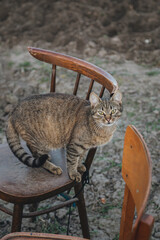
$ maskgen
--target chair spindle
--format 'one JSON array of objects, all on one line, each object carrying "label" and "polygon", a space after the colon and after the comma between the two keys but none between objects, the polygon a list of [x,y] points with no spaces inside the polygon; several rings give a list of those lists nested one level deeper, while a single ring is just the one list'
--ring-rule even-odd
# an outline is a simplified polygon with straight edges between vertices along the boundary
[{"label": "chair spindle", "polygon": [[82,74],[78,73],[77,74],[76,82],[74,88],[73,95],[76,95],[77,93],[78,88],[81,75]]},{"label": "chair spindle", "polygon": [[99,96],[101,98],[103,96],[105,88],[106,87],[102,86]]},{"label": "chair spindle", "polygon": [[50,92],[55,92],[56,82],[56,65],[52,65],[52,74],[51,79]]},{"label": "chair spindle", "polygon": [[91,80],[87,94],[86,99],[87,101],[89,98],[89,96],[92,90],[94,82],[95,81],[91,79]]}]

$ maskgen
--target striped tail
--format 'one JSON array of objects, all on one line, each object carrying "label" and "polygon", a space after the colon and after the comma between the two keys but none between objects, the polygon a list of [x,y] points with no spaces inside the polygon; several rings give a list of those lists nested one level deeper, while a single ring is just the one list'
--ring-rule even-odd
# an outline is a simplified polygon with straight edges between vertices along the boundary
[{"label": "striped tail", "polygon": [[13,153],[21,162],[30,167],[39,167],[43,165],[46,161],[48,157],[47,153],[38,158],[34,158],[25,151],[20,142],[20,141],[19,137],[10,120],[8,120],[8,123],[6,131],[7,143],[8,141],[9,146]]}]

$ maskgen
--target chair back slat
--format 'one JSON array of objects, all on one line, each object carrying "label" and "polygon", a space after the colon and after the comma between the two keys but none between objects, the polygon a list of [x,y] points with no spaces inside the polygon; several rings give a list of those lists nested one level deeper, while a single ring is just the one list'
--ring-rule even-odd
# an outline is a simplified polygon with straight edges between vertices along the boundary
[{"label": "chair back slat", "polygon": [[91,79],[90,83],[86,97],[86,100],[90,99],[89,98],[89,96],[91,92],[93,87],[94,81],[95,80]]},{"label": "chair back slat", "polygon": [[78,88],[81,75],[80,73],[77,73],[77,76],[74,88],[73,93],[73,95],[76,95],[77,93]]},{"label": "chair back slat", "polygon": [[55,92],[56,84],[56,65],[52,65],[52,72],[51,79],[50,92]]}]

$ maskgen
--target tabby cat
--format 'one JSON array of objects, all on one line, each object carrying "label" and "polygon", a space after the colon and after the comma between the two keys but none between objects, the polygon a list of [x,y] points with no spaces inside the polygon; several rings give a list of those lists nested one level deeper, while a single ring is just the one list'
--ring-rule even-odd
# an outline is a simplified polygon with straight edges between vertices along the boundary
[{"label": "tabby cat", "polygon": [[[72,180],[81,181],[81,173],[86,171],[86,167],[82,164],[82,160],[85,154],[90,148],[106,144],[111,139],[116,128],[116,124],[121,115],[122,109],[122,96],[119,90],[108,99],[101,99],[93,92],[90,94],[89,101],[80,99],[76,96],[57,93],[53,93],[30,96],[20,102],[10,114],[7,124],[6,133],[8,143],[15,156],[23,163],[30,167],[38,167],[42,166],[53,173],[59,175],[63,172],[61,168],[50,162],[50,158],[49,154],[50,150],[66,147],[67,157],[67,167],[69,176]],[[32,154],[32,156],[25,151],[20,142],[20,137],[26,142],[28,147]]]}]

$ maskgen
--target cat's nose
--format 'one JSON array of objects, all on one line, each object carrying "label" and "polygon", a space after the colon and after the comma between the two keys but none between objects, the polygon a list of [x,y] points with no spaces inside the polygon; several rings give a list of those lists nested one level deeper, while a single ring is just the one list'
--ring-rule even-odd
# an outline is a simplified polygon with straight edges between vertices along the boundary
[{"label": "cat's nose", "polygon": [[111,119],[110,116],[105,116],[105,118],[108,122],[109,123]]}]

